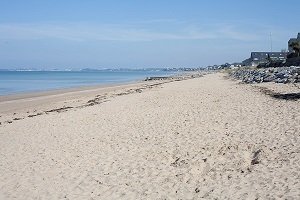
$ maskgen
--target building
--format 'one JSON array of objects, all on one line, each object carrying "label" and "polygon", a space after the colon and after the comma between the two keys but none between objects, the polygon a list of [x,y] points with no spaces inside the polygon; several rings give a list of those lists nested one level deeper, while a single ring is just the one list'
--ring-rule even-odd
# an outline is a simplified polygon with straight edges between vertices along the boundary
[{"label": "building", "polygon": [[288,53],[286,52],[251,52],[251,57],[243,61],[242,64],[245,66],[256,66],[262,63],[265,63],[269,61],[285,61],[287,57]]},{"label": "building", "polygon": [[300,47],[300,34],[299,32],[297,38],[291,38],[288,42],[288,46],[289,52],[294,52],[293,46],[292,48],[291,45],[293,43],[298,43],[298,47]]}]

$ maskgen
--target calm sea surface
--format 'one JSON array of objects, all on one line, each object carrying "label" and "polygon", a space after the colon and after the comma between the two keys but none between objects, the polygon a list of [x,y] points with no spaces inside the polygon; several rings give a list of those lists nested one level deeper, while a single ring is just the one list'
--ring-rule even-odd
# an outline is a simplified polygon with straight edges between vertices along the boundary
[{"label": "calm sea surface", "polygon": [[105,71],[0,71],[0,95],[14,94],[26,92],[40,91],[44,91],[54,89],[59,89],[76,87],[81,86],[89,86],[102,84],[123,83],[139,80],[143,79],[150,76],[165,76],[169,75],[175,72],[157,71],[150,70],[130,71],[109,71],[103,70]]}]

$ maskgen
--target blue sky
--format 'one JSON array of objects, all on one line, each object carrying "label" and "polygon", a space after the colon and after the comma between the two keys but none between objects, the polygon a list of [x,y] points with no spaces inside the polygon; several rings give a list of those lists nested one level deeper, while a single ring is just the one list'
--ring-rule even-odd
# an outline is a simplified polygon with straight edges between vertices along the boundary
[{"label": "blue sky", "polygon": [[0,0],[0,68],[42,68],[46,69],[57,68],[82,68],[89,67],[94,68],[135,67],[196,67],[229,62],[241,61],[249,56],[251,51],[270,51],[270,32],[272,32],[273,44],[273,51],[279,51],[287,47],[288,38],[295,37],[300,30],[299,17],[300,0],[283,1],[267,0],[253,0],[249,1],[233,0],[212,0],[208,1],[192,0],[112,0],[103,1],[97,0]]}]

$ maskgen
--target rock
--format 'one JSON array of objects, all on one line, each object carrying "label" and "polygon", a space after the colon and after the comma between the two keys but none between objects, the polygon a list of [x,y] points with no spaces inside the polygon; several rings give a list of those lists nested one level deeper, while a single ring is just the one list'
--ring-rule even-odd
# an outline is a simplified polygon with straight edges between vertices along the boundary
[{"label": "rock", "polygon": [[259,155],[261,151],[260,149],[255,152],[254,153],[253,157],[251,161],[251,165],[259,164],[260,163],[259,160]]},{"label": "rock", "polygon": [[276,78],[275,75],[268,75],[270,76],[266,76],[263,81],[264,82],[271,82],[275,81]]},{"label": "rock", "polygon": [[251,84],[256,83],[266,82],[287,83],[295,83],[300,82],[299,73],[300,75],[300,66],[294,67],[296,66],[292,66],[290,67],[266,68],[252,69],[241,69],[231,72],[230,75],[231,76],[236,79],[242,80],[243,82]]},{"label": "rock", "polygon": [[278,83],[284,83],[284,84],[289,82],[288,79],[289,78],[277,78],[275,82]]}]

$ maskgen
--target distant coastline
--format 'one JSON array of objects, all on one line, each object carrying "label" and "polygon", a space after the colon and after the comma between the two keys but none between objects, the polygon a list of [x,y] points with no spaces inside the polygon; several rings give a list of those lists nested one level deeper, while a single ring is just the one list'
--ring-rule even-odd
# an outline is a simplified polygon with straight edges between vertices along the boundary
[{"label": "distant coastline", "polygon": [[12,69],[6,68],[0,68],[0,72],[5,71],[31,71],[44,72],[42,71],[51,72],[51,71],[58,72],[86,72],[113,71],[164,71],[169,72],[188,71],[193,71],[198,70],[203,68],[190,68],[182,67],[180,68],[83,68],[79,69],[67,68],[59,68],[61,69],[55,68],[46,69],[42,68],[10,68]]}]

